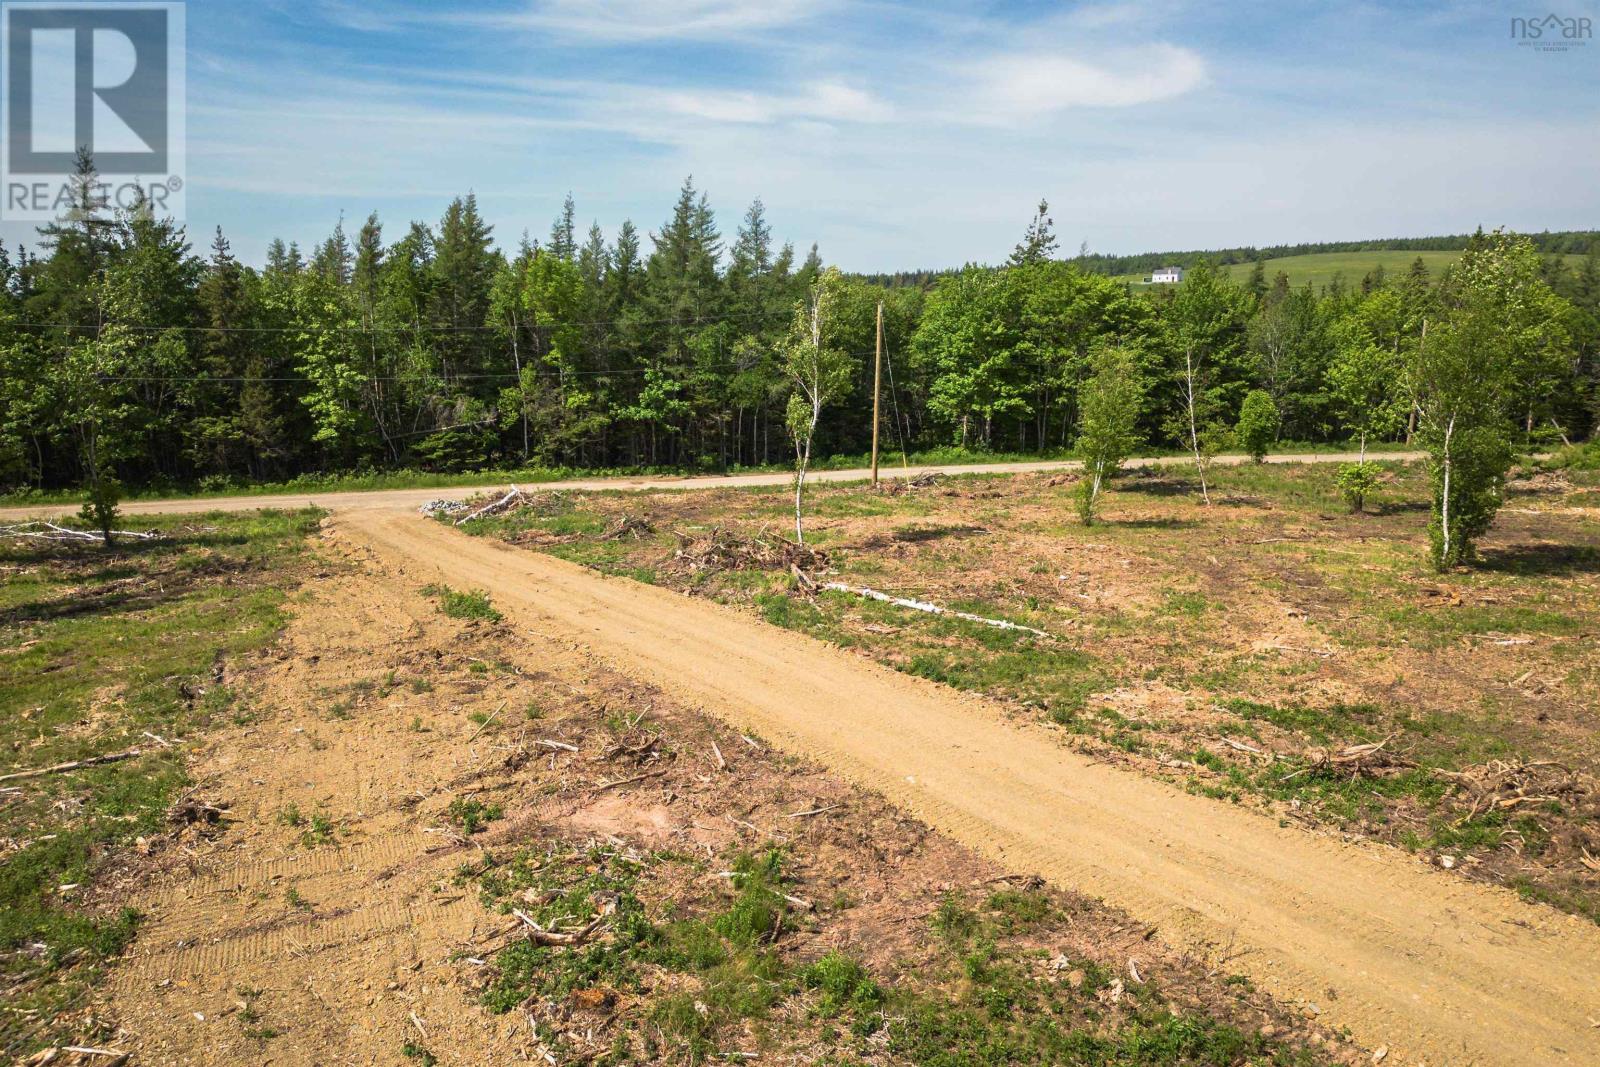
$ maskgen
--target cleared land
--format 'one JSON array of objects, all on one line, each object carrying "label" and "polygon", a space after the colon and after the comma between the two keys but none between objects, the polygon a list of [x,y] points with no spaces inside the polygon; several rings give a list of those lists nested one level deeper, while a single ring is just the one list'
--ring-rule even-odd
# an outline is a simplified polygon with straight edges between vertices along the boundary
[{"label": "cleared land", "polygon": [[[1379,266],[1391,277],[1402,276],[1417,258],[1421,258],[1434,277],[1459,260],[1462,253],[1455,251],[1370,251],[1359,252],[1316,253],[1268,259],[1264,261],[1268,284],[1280,272],[1287,274],[1291,286],[1297,287],[1309,284],[1316,288],[1327,286],[1338,276],[1346,286],[1358,286],[1365,275]],[[1237,282],[1243,282],[1253,270],[1253,264],[1229,264],[1218,269]],[[1141,284],[1149,272],[1118,276],[1117,280]],[[1567,255],[1565,259],[1576,268],[1583,256]]]},{"label": "cleared land", "polygon": [[[197,632],[173,636],[188,658],[149,666],[178,695],[227,685],[226,713],[165,723],[173,768],[193,781],[163,826],[176,784],[91,849],[84,893],[62,900],[48,871],[17,898],[125,929],[92,957],[10,943],[8,960],[56,960],[24,977],[39,1006],[125,952],[93,1013],[34,1011],[32,1032],[133,1048],[149,1063],[498,1062],[513,1059],[696,1062],[759,1053],[764,1062],[1214,1064],[1360,1062],[1597,1063],[1592,960],[1597,957],[1593,719],[1600,490],[1592,472],[1544,472],[1519,480],[1476,571],[1434,577],[1421,568],[1420,472],[1398,467],[1366,516],[1343,515],[1323,464],[1219,471],[1219,505],[1203,510],[1181,472],[1156,466],[1125,481],[1091,529],[1070,520],[1071,475],[1062,471],[819,488],[809,533],[823,557],[799,559],[815,577],[917,596],[1046,631],[1043,639],[801,587],[788,568],[783,495],[766,487],[541,493],[528,508],[471,526],[510,547],[392,509],[339,510],[315,558],[303,551],[304,519],[271,544],[231,526],[283,517],[164,520],[171,557],[209,559],[200,587],[219,599],[262,588],[273,612],[298,582],[286,633],[268,648],[280,614],[220,650]],[[26,605],[6,636],[66,669],[104,648],[105,679],[52,705],[41,748],[96,723],[84,751],[105,751],[146,723],[127,715],[144,648],[65,628],[76,593],[132,578],[133,590],[191,589],[131,558],[106,575],[42,551],[10,572]],[[39,820],[13,841],[85,818],[100,769],[19,783]],[[104,623],[148,622],[146,600],[95,596]],[[229,553],[194,539],[236,534]],[[1505,885],[1573,913],[1518,901]]]},{"label": "cleared land", "polygon": [[[1494,1063],[1583,1062],[1590,1057],[1587,956],[1600,947],[1600,932],[1584,920],[1524,907],[1510,894],[1432,871],[1395,850],[1310,837],[1287,824],[1118,772],[1054,743],[1044,729],[1009,723],[1002,709],[883,669],[825,646],[755,629],[710,604],[499,551],[444,550],[452,532],[368,513],[352,513],[345,521],[396,559],[427,559],[423,571],[497,590],[535,627],[568,626],[622,667],[841,769],[959,838],[1007,862],[1095,892],[1152,921],[1178,942],[1244,949],[1246,973],[1286,1000],[1314,1004],[1366,1042],[1398,1047],[1415,1056]],[[744,516],[758,518],[762,505],[748,497],[734,504]],[[983,513],[969,498],[959,505],[969,521]],[[1338,782],[1340,772],[1313,779]]]},{"label": "cleared land", "polygon": [[[219,664],[234,695],[228,716],[185,731],[191,781],[182,810],[222,813],[151,830],[142,849],[102,857],[98,874],[118,880],[83,903],[86,912],[130,905],[144,918],[92,1013],[58,1021],[57,1032],[153,1064],[623,1062],[913,1063],[1356,1064],[1362,1056],[1318,1018],[1274,1002],[1245,979],[1167,946],[1146,921],[1008,872],[815,764],[791,758],[606,665],[563,633],[537,633],[501,598],[440,584],[413,560],[374,553],[342,522],[304,570],[285,631],[269,649],[236,649]],[[64,795],[82,791],[84,778],[64,776]]]},{"label": "cleared land", "polygon": [[[307,536],[316,529],[317,515],[277,513],[152,521],[164,539],[130,544],[113,554],[79,544],[4,539],[0,545],[0,728],[8,756],[0,795],[0,1062],[56,1040],[94,1041],[109,1036],[90,996],[90,988],[136,934],[141,918],[127,898],[153,842],[181,843],[212,823],[216,813],[191,805],[184,739],[245,715],[231,671],[235,658],[270,644],[283,622],[288,592],[308,573]],[[19,777],[44,768],[106,754],[136,752],[138,756],[69,773]]]},{"label": "cleared land", "polygon": [[[1131,472],[1107,500],[1106,522],[1086,529],[1074,518],[1069,475],[958,479],[895,492],[831,486],[816,493],[810,542],[825,555],[813,567],[816,576],[1023,624],[1053,635],[1046,641],[834,592],[799,596],[783,557],[758,550],[786,528],[786,502],[750,491],[647,495],[555,494],[506,517],[473,523],[481,531],[615,573],[734,603],[772,622],[859,651],[901,671],[1002,699],[1096,755],[1174,779],[1188,790],[1403,846],[1469,877],[1491,880],[1600,922],[1594,709],[1600,705],[1600,667],[1593,640],[1600,627],[1600,474],[1590,471],[1535,472],[1512,483],[1511,499],[1483,546],[1483,566],[1440,577],[1424,566],[1427,487],[1420,464],[1392,465],[1369,515],[1348,515],[1325,465],[1237,467],[1218,473],[1219,504],[1203,508],[1182,469]],[[1383,745],[1350,766],[1333,762],[1351,745]]]}]

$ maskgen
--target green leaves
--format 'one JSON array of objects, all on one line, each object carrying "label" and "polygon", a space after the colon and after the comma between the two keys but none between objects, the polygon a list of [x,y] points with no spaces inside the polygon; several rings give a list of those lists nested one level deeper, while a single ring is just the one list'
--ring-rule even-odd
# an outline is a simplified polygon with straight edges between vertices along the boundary
[{"label": "green leaves", "polygon": [[1258,463],[1262,461],[1277,435],[1279,424],[1279,412],[1270,394],[1257,388],[1245,396],[1236,428],[1236,438],[1240,446]]},{"label": "green leaves", "polygon": [[1512,460],[1512,419],[1520,414],[1528,418],[1549,391],[1553,365],[1565,350],[1564,305],[1540,278],[1538,257],[1529,240],[1499,231],[1478,236],[1445,286],[1442,313],[1436,327],[1429,329],[1410,360],[1409,375],[1419,415],[1419,436],[1430,452],[1434,502],[1430,533],[1432,563],[1442,570],[1474,558],[1474,541],[1486,531],[1501,503],[1504,480]]},{"label": "green leaves", "polygon": [[1105,480],[1111,477],[1140,440],[1137,425],[1144,387],[1143,379],[1129,351],[1121,346],[1101,345],[1090,356],[1091,375],[1080,390],[1080,411],[1077,453],[1084,462],[1085,474],[1078,487],[1079,514],[1086,525],[1092,523],[1096,504]]}]

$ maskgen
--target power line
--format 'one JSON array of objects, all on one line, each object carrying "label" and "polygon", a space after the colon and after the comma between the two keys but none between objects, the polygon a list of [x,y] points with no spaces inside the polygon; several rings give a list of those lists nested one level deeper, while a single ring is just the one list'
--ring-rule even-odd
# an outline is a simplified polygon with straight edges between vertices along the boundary
[{"label": "power line", "polygon": [[[500,332],[509,328],[504,325],[433,325],[413,324],[378,326],[320,327],[311,329],[300,327],[221,327],[198,325],[153,326],[115,323],[98,326],[78,323],[30,322],[5,322],[0,319],[0,325],[24,328],[99,331],[114,328],[138,332],[184,332],[242,334],[302,334],[306,335],[396,333],[459,333]],[[697,316],[689,318],[623,319],[528,323],[517,327],[531,329],[602,326],[643,326],[660,325],[701,326],[722,322],[744,321],[792,316],[793,310],[784,310],[733,315]]]},{"label": "power line", "polygon": [[[310,382],[315,379],[307,375],[254,376],[242,375],[209,376],[205,375],[166,376],[101,374],[96,379],[107,382],[142,383],[199,383],[222,384]],[[465,381],[504,380],[520,380],[516,371],[470,373],[446,375],[370,375],[362,377],[364,382],[392,382],[426,384]],[[640,375],[664,372],[664,368],[647,366],[611,369],[575,369],[558,371],[560,377],[598,377]],[[746,363],[694,364],[672,369],[673,373],[685,375],[709,371],[745,371],[757,369],[762,365],[760,361]],[[870,351],[843,352],[849,358],[863,358],[874,354]]]}]

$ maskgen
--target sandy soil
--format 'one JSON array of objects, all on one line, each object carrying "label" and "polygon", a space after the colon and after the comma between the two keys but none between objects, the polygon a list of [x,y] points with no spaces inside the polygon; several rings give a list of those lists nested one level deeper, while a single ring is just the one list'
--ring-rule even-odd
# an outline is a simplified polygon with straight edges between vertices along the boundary
[{"label": "sandy soil", "polygon": [[[161,500],[132,500],[119,505],[123,514],[177,514],[313,506],[341,510],[353,508],[411,510],[431,500],[483,494],[493,488],[479,485],[470,487],[231,496]],[[539,490],[642,490],[751,487],[786,485],[793,479],[788,472],[720,476],[591,478],[539,483]],[[899,467],[884,465],[881,476],[911,478],[926,474],[994,474],[1073,470],[1082,465],[1076,461],[1031,462]],[[55,505],[0,508],[0,521],[15,521],[60,515],[74,507]],[[866,469],[812,472],[807,478],[819,482],[864,481],[871,473]],[[1270,456],[1267,462],[1344,462],[1354,458],[1353,454],[1331,454]],[[1130,461],[1126,466],[1178,466],[1191,461],[1180,456]],[[1397,461],[1423,458],[1422,453],[1384,453],[1380,458]],[[1214,461],[1222,466],[1244,462],[1247,456],[1220,456]]]},{"label": "sandy soil", "polygon": [[489,589],[516,625],[582,642],[621,671],[827,765],[1013,870],[1037,871],[1059,884],[1091,892],[1153,923],[1174,944],[1243,955],[1235,964],[1267,991],[1350,1030],[1364,1045],[1390,1048],[1390,1063],[1600,1064],[1600,1001],[1591,964],[1600,952],[1600,930],[1577,919],[1523,904],[1508,892],[1451,878],[1391,849],[1321,837],[1103,765],[1066,750],[1046,731],[1016,724],[994,705],[907,677],[796,634],[757,625],[731,610],[546,558],[467,538],[413,517],[360,508],[341,515],[335,525],[412,579]]},{"label": "sandy soil", "polygon": [[[545,1061],[533,1021],[565,1031],[574,1046],[607,1050],[606,1019],[558,1004],[493,1016],[477,1003],[491,943],[506,924],[454,876],[492,851],[603,841],[610,847],[703,852],[710,857],[776,840],[795,858],[795,891],[822,903],[848,893],[847,909],[819,911],[781,947],[804,961],[841,947],[890,980],[916,983],[932,948],[927,918],[944,892],[987,893],[1006,876],[998,865],[813,762],[795,760],[617,671],[581,643],[582,631],[529,609],[530,585],[496,599],[509,613],[504,623],[449,620],[418,589],[437,569],[393,551],[393,529],[339,522],[324,543],[327,563],[298,599],[285,637],[254,662],[227,665],[225,681],[241,691],[251,718],[210,735],[196,759],[194,799],[229,806],[225,824],[157,839],[125,897],[151,917],[126,961],[112,972],[104,1011],[121,1029],[116,1044],[147,1064],[399,1064],[408,1042],[450,1065]],[[1172,1003],[1316,1052],[1316,1062],[1351,1064],[1368,1060],[1304,1005],[1275,1005],[1265,994],[1220,981],[1214,966],[1238,967],[1166,945],[1145,921],[1065,893],[1071,908],[1066,927],[1042,931],[1050,951],[1123,971],[1131,958]],[[660,759],[648,779],[620,788],[615,722],[649,714]],[[761,1063],[811,1064],[830,1042],[800,1002],[782,1022],[783,1044],[763,1051]],[[503,804],[505,817],[471,838],[454,831],[444,812],[459,797]],[[484,553],[488,548],[404,518],[429,559]],[[720,879],[668,886],[659,906],[692,909],[696,898],[726,892]],[[326,838],[308,841],[316,816],[328,820]],[[575,750],[538,745],[554,737]]]}]

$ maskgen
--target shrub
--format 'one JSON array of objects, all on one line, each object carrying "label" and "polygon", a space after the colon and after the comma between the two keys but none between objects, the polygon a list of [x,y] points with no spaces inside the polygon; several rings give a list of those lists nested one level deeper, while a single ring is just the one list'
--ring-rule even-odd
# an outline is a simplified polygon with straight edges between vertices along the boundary
[{"label": "shrub", "polygon": [[1257,389],[1247,394],[1241,406],[1236,432],[1239,445],[1258,463],[1262,462],[1277,434],[1279,423],[1279,413],[1270,393]]},{"label": "shrub", "polygon": [[1366,497],[1377,487],[1379,469],[1376,464],[1364,462],[1341,464],[1337,471],[1335,481],[1342,495],[1353,513],[1363,512]]}]

